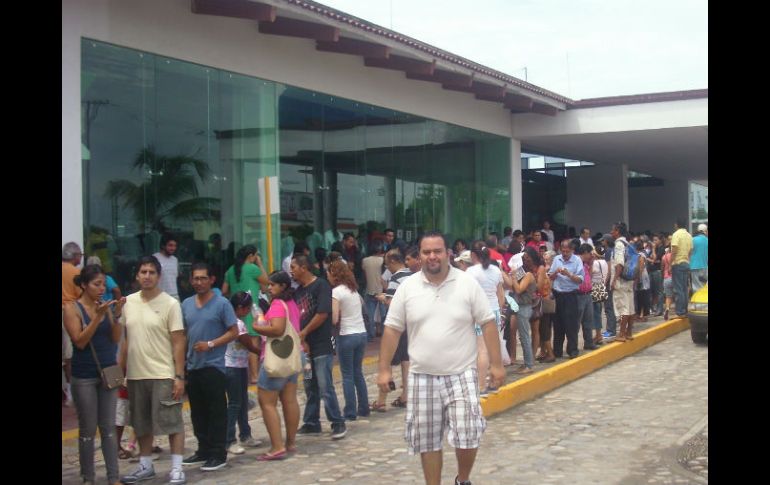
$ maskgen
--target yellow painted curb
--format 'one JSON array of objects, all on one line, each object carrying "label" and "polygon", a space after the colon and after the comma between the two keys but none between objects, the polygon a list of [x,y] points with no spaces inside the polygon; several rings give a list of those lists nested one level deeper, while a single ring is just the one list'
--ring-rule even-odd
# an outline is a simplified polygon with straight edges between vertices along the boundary
[{"label": "yellow painted curb", "polygon": [[[62,442],[73,440],[78,438],[78,429],[72,429],[70,430],[62,431]],[[362,366],[366,366],[377,363],[380,357],[365,357],[362,362]],[[341,378],[341,373],[339,365],[335,365],[332,370],[333,376],[338,379]],[[183,411],[189,411],[189,401],[185,401],[183,404]],[[257,385],[250,385],[248,390],[257,393]],[[98,429],[97,431],[97,437],[98,435]]]},{"label": "yellow painted curb", "polygon": [[652,328],[643,331],[635,335],[633,341],[607,343],[600,348],[549,368],[532,374],[507,385],[502,386],[498,392],[481,399],[481,406],[485,417],[491,416],[511,408],[516,405],[544,394],[554,389],[590,373],[609,364],[657,343],[671,336],[688,329],[690,325],[687,318],[671,320]]}]

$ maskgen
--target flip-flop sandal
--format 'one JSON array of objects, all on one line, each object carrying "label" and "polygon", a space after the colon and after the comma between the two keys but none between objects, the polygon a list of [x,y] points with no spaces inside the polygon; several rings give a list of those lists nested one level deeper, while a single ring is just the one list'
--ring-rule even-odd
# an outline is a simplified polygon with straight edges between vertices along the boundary
[{"label": "flip-flop sandal", "polygon": [[391,404],[391,406],[400,408],[404,408],[408,405],[407,404],[405,401],[401,400],[400,395],[398,398],[394,400]]},{"label": "flip-flop sandal", "polygon": [[265,453],[258,456],[257,459],[259,461],[271,461],[282,460],[286,458],[287,450],[283,450],[273,453]]},{"label": "flip-flop sandal", "polygon": [[370,404],[370,410],[372,411],[379,412],[383,413],[386,412],[386,406],[384,403],[380,404],[375,401]]}]

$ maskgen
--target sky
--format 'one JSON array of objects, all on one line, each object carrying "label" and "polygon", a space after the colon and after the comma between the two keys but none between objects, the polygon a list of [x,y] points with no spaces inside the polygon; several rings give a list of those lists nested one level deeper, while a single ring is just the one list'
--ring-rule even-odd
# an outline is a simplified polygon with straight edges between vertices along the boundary
[{"label": "sky", "polygon": [[518,78],[549,90],[576,100],[590,98],[708,88],[708,0],[440,0],[319,0],[323,4],[398,32]]}]

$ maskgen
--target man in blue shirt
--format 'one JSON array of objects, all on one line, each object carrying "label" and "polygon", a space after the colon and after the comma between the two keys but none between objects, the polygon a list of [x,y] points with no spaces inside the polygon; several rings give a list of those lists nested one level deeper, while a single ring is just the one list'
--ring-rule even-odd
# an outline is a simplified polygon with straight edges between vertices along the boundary
[{"label": "man in blue shirt", "polygon": [[697,234],[693,239],[693,250],[690,261],[691,282],[693,292],[697,291],[705,285],[708,279],[708,229],[706,224],[699,224],[697,230]]},{"label": "man in blue shirt", "polygon": [[195,263],[191,269],[191,283],[196,293],[182,302],[183,321],[188,343],[187,361],[187,391],[189,398],[192,424],[194,433],[198,441],[198,449],[193,455],[183,460],[183,465],[202,464],[201,471],[215,471],[225,466],[227,457],[226,444],[227,412],[225,355],[227,344],[238,337],[237,318],[229,301],[223,297],[215,295],[211,288],[215,279],[206,263]]},{"label": "man in blue shirt", "polygon": [[548,274],[552,282],[552,287],[556,303],[556,319],[554,323],[554,338],[553,347],[555,356],[561,358],[563,353],[565,333],[567,340],[567,352],[570,359],[577,357],[579,353],[577,344],[579,327],[577,294],[579,285],[583,282],[584,274],[583,264],[581,259],[573,255],[573,249],[568,238],[561,242],[560,250],[562,254],[555,257]]}]

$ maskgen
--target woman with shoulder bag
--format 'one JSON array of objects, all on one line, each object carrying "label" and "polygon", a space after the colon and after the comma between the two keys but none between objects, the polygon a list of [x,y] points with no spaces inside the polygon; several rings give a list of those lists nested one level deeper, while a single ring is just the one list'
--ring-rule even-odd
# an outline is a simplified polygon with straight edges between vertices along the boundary
[{"label": "woman with shoulder bag", "polygon": [[[296,435],[299,423],[299,407],[297,399],[297,379],[301,368],[295,373],[286,377],[271,377],[264,363],[267,352],[274,352],[273,347],[281,347],[273,341],[280,342],[292,334],[287,325],[293,327],[293,343],[296,348],[290,349],[290,356],[301,351],[298,335],[300,328],[300,312],[292,297],[291,279],[285,271],[275,271],[269,275],[268,292],[272,303],[265,315],[266,324],[254,328],[263,335],[262,358],[258,380],[258,399],[266,428],[272,445],[269,451],[257,457],[258,461],[267,461],[284,459],[288,453],[296,451]],[[282,404],[286,434],[285,444],[282,438],[277,403],[279,397]],[[271,337],[269,341],[263,337]],[[268,345],[272,348],[267,350]]]},{"label": "woman with shoulder bag", "polygon": [[[538,287],[541,297],[542,315],[539,323],[540,339],[540,355],[535,359],[541,362],[546,363],[554,362],[555,358],[552,345],[552,322],[555,311],[555,304],[551,290],[552,286],[550,279],[546,277],[545,281]],[[543,253],[544,265],[546,269],[550,267],[556,254],[554,251],[550,250]]]},{"label": "woman with shoulder bag", "polygon": [[606,283],[609,272],[609,268],[604,256],[604,249],[600,246],[596,246],[592,253],[593,260],[591,270],[593,313],[593,326],[596,332],[593,341],[594,345],[603,345],[602,326],[602,312],[604,304],[608,297],[606,289]]},{"label": "woman with shoulder bag", "polygon": [[329,283],[333,287],[332,294],[332,325],[339,326],[338,353],[343,385],[343,392],[345,400],[343,415],[346,420],[356,420],[358,416],[364,417],[370,415],[366,382],[363,375],[362,363],[367,341],[367,332],[363,316],[362,300],[357,291],[358,286],[353,273],[346,264],[340,261],[334,261],[329,267],[327,275]]},{"label": "woman with shoulder bag", "polygon": [[530,330],[530,320],[532,313],[532,306],[535,300],[535,294],[537,290],[536,274],[539,258],[538,251],[530,246],[526,246],[522,257],[523,265],[525,272],[524,276],[519,279],[513,278],[512,283],[514,298],[519,306],[517,324],[519,336],[524,356],[524,364],[521,365],[513,372],[517,374],[527,374],[533,372],[532,368],[534,364]]},{"label": "woman with shoulder bag", "polygon": [[75,283],[82,291],[80,298],[64,308],[64,324],[73,344],[71,387],[79,425],[79,450],[80,472],[84,484],[93,484],[95,480],[94,457],[94,441],[97,425],[100,431],[101,445],[109,483],[114,485],[119,484],[118,447],[115,432],[116,407],[118,387],[108,388],[101,375],[101,369],[117,365],[117,345],[121,338],[122,328],[115,315],[111,313],[110,306],[114,304],[117,317],[121,313],[125,298],[100,302],[106,290],[105,274],[100,265],[87,265],[75,279]]},{"label": "woman with shoulder bag", "polygon": [[550,280],[547,275],[547,269],[544,264],[541,256],[541,252],[536,252],[537,259],[535,262],[536,269],[534,272],[537,290],[535,295],[535,299],[533,303],[533,307],[532,315],[530,319],[530,326],[531,330],[533,355],[537,352],[540,347],[540,323],[543,314],[542,310],[543,302],[543,293],[542,289],[546,286],[550,287]]}]

